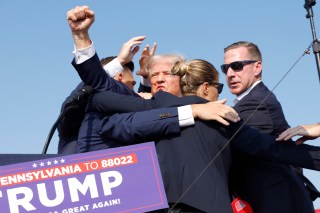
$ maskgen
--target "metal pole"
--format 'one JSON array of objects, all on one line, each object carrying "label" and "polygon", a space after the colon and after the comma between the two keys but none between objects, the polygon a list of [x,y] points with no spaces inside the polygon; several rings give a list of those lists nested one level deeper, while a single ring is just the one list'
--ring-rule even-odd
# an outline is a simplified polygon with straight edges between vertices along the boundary
[{"label": "metal pole", "polygon": [[315,28],[314,24],[313,15],[312,5],[313,7],[316,3],[316,1],[314,0],[305,0],[304,8],[308,11],[307,12],[306,18],[308,18],[310,19],[310,23],[313,37],[313,51],[315,55],[317,68],[318,72],[319,81],[320,83],[320,47],[320,43],[316,36]]}]

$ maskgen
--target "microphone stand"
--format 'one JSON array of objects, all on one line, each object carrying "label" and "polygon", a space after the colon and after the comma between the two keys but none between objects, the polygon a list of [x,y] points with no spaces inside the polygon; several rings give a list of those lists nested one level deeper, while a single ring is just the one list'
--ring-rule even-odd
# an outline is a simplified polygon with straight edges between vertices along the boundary
[{"label": "microphone stand", "polygon": [[61,112],[57,119],[50,130],[49,135],[48,133],[47,139],[44,146],[42,153],[42,154],[46,154],[51,140],[54,134],[54,133],[62,119],[66,113],[66,111],[67,113],[70,109],[75,108],[78,106],[74,106],[70,105],[72,106],[67,107],[61,111]]},{"label": "microphone stand", "polygon": [[308,11],[307,12],[306,18],[309,18],[310,20],[311,27],[313,38],[313,51],[315,55],[317,66],[319,81],[320,83],[320,56],[319,54],[320,50],[320,46],[319,41],[316,36],[315,28],[313,18],[313,14],[312,5],[313,7],[316,3],[316,1],[314,0],[305,0],[304,8]]},{"label": "microphone stand", "polygon": [[86,98],[91,94],[92,90],[93,89],[89,86],[85,86],[80,90],[67,102],[64,105],[61,112],[51,129],[48,136],[43,149],[42,154],[46,154],[51,139],[53,135],[59,124],[69,110],[74,109],[81,109],[81,106],[85,106],[82,104],[87,103],[87,100],[83,98]]}]

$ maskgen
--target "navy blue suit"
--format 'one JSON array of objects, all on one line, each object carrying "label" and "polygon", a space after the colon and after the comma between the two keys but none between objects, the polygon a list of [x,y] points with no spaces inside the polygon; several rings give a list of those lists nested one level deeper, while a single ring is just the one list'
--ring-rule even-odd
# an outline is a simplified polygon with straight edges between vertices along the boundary
[{"label": "navy blue suit", "polygon": [[[77,139],[78,151],[81,152],[85,152],[117,147],[130,144],[132,143],[122,141],[117,138],[101,138],[100,128],[106,123],[112,122],[120,125],[126,123],[119,117],[115,116],[111,120],[109,117],[116,111],[110,111],[102,113],[94,112],[91,108],[91,101],[89,98],[89,104],[80,127]],[[97,53],[93,57],[80,64],[72,63],[84,83],[91,86],[95,92],[106,92],[111,91],[129,96],[138,97],[142,101],[144,100],[133,91],[131,90],[125,85],[108,76],[101,65]],[[172,100],[167,104],[158,105],[158,108],[163,107],[178,106],[192,103],[187,98],[173,104]],[[151,117],[143,117],[139,120],[146,122],[153,121]],[[167,111],[164,109],[159,109],[159,114],[168,115]],[[130,125],[133,129],[129,132],[135,132],[139,129],[134,125]],[[177,112],[167,117],[168,121],[170,116],[173,118],[177,116]],[[111,132],[115,132],[121,128],[113,128]],[[122,106],[114,102],[114,104],[119,108]],[[155,133],[158,129],[156,127],[152,129]],[[106,96],[105,102],[110,102]],[[148,109],[155,108],[150,105]],[[158,119],[163,119],[162,117]],[[175,96],[171,95],[175,98]]]},{"label": "navy blue suit", "polygon": [[[185,203],[206,212],[231,212],[227,181],[228,172],[231,160],[230,156],[229,147],[226,143],[228,139],[237,129],[239,124],[234,125],[226,130],[225,127],[215,122],[209,122],[196,121],[196,125],[192,127],[182,129],[180,135],[177,135],[177,126],[178,120],[175,109],[167,108],[156,111],[132,113],[123,115],[119,114],[104,117],[100,114],[91,114],[102,116],[91,119],[91,121],[96,121],[100,119],[102,122],[88,122],[88,130],[92,132],[90,128],[102,125],[101,131],[94,132],[103,136],[99,139],[101,144],[110,140],[109,136],[104,135],[103,130],[111,131],[113,136],[117,134],[122,135],[123,138],[115,137],[114,140],[123,140],[123,144],[137,142],[149,137],[158,138],[156,145],[161,169],[169,202],[177,202],[181,196],[189,187],[200,172],[204,171],[199,180],[195,184],[182,198],[179,202]],[[258,134],[258,131],[246,127],[240,132],[233,143],[239,150],[262,159],[267,159],[271,161],[278,161],[295,164],[310,168],[315,167],[317,160],[309,153],[318,152],[318,150],[307,149],[299,149],[295,146],[284,149],[285,144],[275,144],[270,136]],[[158,104],[163,107],[170,104],[185,103],[189,101],[194,102],[199,100],[204,101],[203,99],[193,96],[181,98],[175,97],[166,93],[159,93],[159,100],[156,95],[149,104],[148,102],[140,99],[138,105],[147,106],[147,109]],[[110,96],[102,100],[111,104],[123,107],[123,111],[127,107],[131,109],[133,102],[119,102],[127,99],[122,97],[118,102]],[[227,148],[216,159],[212,164],[209,164],[213,158],[221,151],[225,144]],[[300,156],[293,159],[290,159],[294,156]],[[176,124],[169,122],[175,120]],[[112,112],[109,108],[108,115]],[[174,126],[168,127],[168,123]],[[172,130],[174,135],[170,135]],[[94,106],[90,105],[89,109]]]},{"label": "navy blue suit", "polygon": [[[112,122],[112,116],[101,128],[101,135],[107,142],[111,138],[116,138],[127,143],[132,143],[143,142],[144,137],[156,141],[156,146],[160,165],[168,200],[170,202],[176,202],[183,193],[204,170],[206,166],[210,165],[195,184],[179,201],[206,212],[230,212],[230,199],[229,199],[227,182],[231,160],[229,147],[226,143],[231,136],[235,133],[241,124],[235,124],[230,127],[226,128],[215,122],[207,122],[197,121],[195,126],[182,129],[179,136],[175,130],[171,136],[169,132],[171,128],[158,128],[163,125],[166,126],[166,118],[155,120],[153,121],[158,124],[146,123],[138,120],[143,117],[162,117],[157,111],[142,112],[119,114],[115,116],[129,118],[128,124],[120,124],[122,129],[116,130],[117,126],[116,122]],[[274,139],[268,135],[261,134],[256,130],[245,126],[231,142],[231,148],[242,154],[252,156],[256,158],[273,162],[291,163],[292,164],[313,169],[319,169],[319,157],[314,157],[319,155],[319,148],[305,145],[299,146],[289,143],[274,143]],[[189,102],[203,100],[195,96],[190,96],[179,98],[165,92],[159,92],[150,100],[144,100],[112,93],[113,92],[104,92],[93,95],[92,104],[92,109],[102,111],[106,110],[114,112],[118,109],[122,112],[139,110],[150,109],[151,107],[164,106],[180,102],[184,99],[188,99]],[[225,144],[226,148],[210,166],[211,161],[221,150]],[[126,128],[127,125],[132,125],[139,127],[137,132],[132,132],[132,127]],[[152,131],[156,127],[159,129],[165,129],[164,133]],[[168,114],[171,114],[170,109],[166,109]],[[177,117],[175,122],[179,123]],[[291,204],[293,207],[297,204]]]},{"label": "navy blue suit", "polygon": [[[91,135],[90,131],[97,125],[99,120],[104,118],[95,113],[91,112],[85,113],[86,104],[82,104],[82,105],[76,108],[69,111],[64,117],[58,127],[59,137],[58,153],[71,154],[79,152],[78,148],[79,146],[79,135],[82,139],[81,144],[85,147],[88,143],[86,136],[94,138],[94,135]],[[120,82],[117,81],[110,77],[104,70],[96,53],[92,58],[80,64],[76,64],[73,59],[72,64],[74,66],[83,82],[78,85],[77,87],[65,101],[63,105],[67,102],[85,85],[90,85],[95,92],[99,92],[103,91],[108,90],[123,94],[130,95],[138,97],[136,93]],[[84,148],[83,147],[82,152],[87,151],[91,151]]]},{"label": "navy blue suit", "polygon": [[[230,183],[235,193],[252,205],[254,212],[264,213],[301,212],[313,212],[313,206],[308,194],[302,182],[288,165],[280,165],[276,163],[272,163],[258,160],[242,154],[235,149],[233,155],[233,163],[231,169]],[[280,104],[273,93],[260,81],[243,99],[241,99],[234,107],[242,119],[247,120],[246,124],[265,133],[269,134],[275,138],[281,133],[286,130],[289,126],[285,118]],[[268,96],[268,98],[261,105],[261,101]],[[258,110],[255,109],[259,106]],[[253,116],[250,115],[254,112]]]},{"label": "navy blue suit", "polygon": [[64,113],[64,115],[61,120],[57,128],[59,137],[58,148],[58,154],[74,154],[78,152],[77,140],[80,126],[85,114],[85,109],[87,104],[83,103],[78,105],[78,107],[73,108],[69,108],[67,111],[66,105],[84,86],[84,82],[81,82],[71,93],[62,104],[61,111],[60,113]]},{"label": "navy blue suit", "polygon": [[[109,91],[104,91],[93,96],[93,105],[91,99],[88,105],[88,110],[91,111],[86,113],[83,123],[88,125],[81,125],[78,142],[80,152],[84,152],[111,148],[138,143],[142,141],[154,140],[154,133],[161,132],[161,136],[165,136],[179,133],[180,129],[179,124],[176,122],[178,118],[177,108],[173,108],[168,109],[168,107],[173,107],[191,104],[192,103],[205,103],[203,99],[197,98],[196,100],[190,97],[184,97],[180,98],[168,93],[160,91],[150,100],[125,95],[117,94],[121,100],[115,100],[112,99],[114,93]],[[159,108],[151,114],[147,116],[145,116],[138,114],[139,118],[134,117],[130,115],[126,117],[117,113],[125,112],[128,107],[134,111],[150,110],[155,108]],[[154,121],[166,119],[168,125],[164,128]],[[104,101],[100,104],[95,105],[96,96]],[[106,108],[109,103],[111,107],[107,110],[102,110]],[[122,100],[126,100],[124,104],[122,104]]]},{"label": "navy blue suit", "polygon": [[[190,96],[178,97],[166,92],[160,91],[154,95],[152,99],[143,99],[119,94],[108,91],[95,94],[92,99],[91,106],[91,110],[95,110],[103,113],[106,111],[110,113],[115,112],[118,106],[121,113],[112,114],[100,128],[100,133],[103,137],[110,138],[116,138],[127,143],[131,143],[144,142],[144,137],[152,138],[158,138],[162,137],[166,138],[179,136],[178,131],[179,122],[176,108],[170,106],[190,104],[193,102],[198,103],[206,103],[207,101],[197,96]],[[273,162],[279,161],[286,164],[290,164],[310,169],[316,170],[320,170],[320,147],[312,146],[304,144],[298,146],[293,143],[289,142],[280,143],[275,141],[274,137],[259,131],[247,125],[243,125],[244,119],[237,123],[233,123],[228,127],[214,121],[200,121],[208,124],[212,123],[216,125],[214,128],[220,128],[225,133],[219,132],[226,136],[228,140],[232,137],[231,144],[231,148],[237,150],[238,153],[244,153],[255,158],[266,159]],[[156,109],[160,107],[168,107],[166,108]],[[159,129],[157,131],[152,130],[155,128]],[[180,128],[180,131],[187,128]],[[291,153],[300,153],[295,155]]]}]

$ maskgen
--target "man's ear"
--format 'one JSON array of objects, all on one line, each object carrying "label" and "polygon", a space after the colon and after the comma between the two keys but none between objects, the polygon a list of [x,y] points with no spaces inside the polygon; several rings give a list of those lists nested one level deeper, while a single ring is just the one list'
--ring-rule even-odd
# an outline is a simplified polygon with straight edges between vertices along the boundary
[{"label": "man's ear", "polygon": [[123,77],[123,73],[119,73],[117,79],[119,82],[122,82]]},{"label": "man's ear", "polygon": [[262,63],[263,62],[259,61],[256,63],[255,72],[255,76],[261,76],[262,68]]}]

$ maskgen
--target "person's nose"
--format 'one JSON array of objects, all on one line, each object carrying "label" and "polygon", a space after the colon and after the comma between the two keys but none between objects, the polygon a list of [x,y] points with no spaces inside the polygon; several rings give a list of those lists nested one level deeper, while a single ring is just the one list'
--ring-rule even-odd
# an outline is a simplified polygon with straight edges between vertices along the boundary
[{"label": "person's nose", "polygon": [[159,75],[157,77],[157,83],[162,82],[164,82],[165,77],[163,73],[159,73]]},{"label": "person's nose", "polygon": [[235,76],[235,71],[230,67],[229,67],[226,74],[226,77],[231,77]]}]

